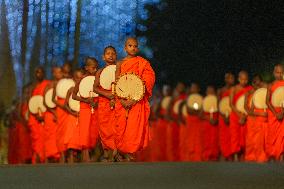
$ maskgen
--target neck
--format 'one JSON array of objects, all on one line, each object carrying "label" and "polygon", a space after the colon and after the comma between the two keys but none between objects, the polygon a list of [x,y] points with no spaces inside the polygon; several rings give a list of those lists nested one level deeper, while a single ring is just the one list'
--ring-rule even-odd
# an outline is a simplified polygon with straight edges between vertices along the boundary
[{"label": "neck", "polygon": [[130,55],[129,53],[126,57],[127,59],[135,57],[135,55]]}]

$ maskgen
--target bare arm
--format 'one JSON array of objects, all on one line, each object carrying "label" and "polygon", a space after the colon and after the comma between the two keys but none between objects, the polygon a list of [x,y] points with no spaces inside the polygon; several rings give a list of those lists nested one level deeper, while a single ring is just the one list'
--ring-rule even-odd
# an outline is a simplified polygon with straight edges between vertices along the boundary
[{"label": "bare arm", "polygon": [[230,101],[230,106],[233,112],[237,113],[238,116],[241,116],[242,114],[243,113],[239,112],[233,103],[233,99],[235,94],[236,89],[237,88],[233,87],[230,93],[230,97],[229,95]]},{"label": "bare arm", "polygon": [[78,116],[78,113],[72,110],[69,105],[69,99],[70,99],[74,89],[74,87],[71,87],[68,91],[67,93],[66,100],[64,105],[66,110],[67,110],[67,112],[75,116]]},{"label": "bare arm", "polygon": [[72,98],[75,100],[86,103],[90,104],[90,101],[87,99],[83,98],[78,95],[79,87],[80,82],[76,83],[76,84],[72,93]]},{"label": "bare arm", "polygon": [[52,95],[52,100],[56,105],[57,106],[61,108],[62,109],[64,109],[64,105],[62,105],[59,103],[58,102],[56,98],[56,91],[57,83],[58,83],[57,81],[54,85],[53,96]]},{"label": "bare arm", "polygon": [[248,97],[254,93],[255,91],[256,90],[251,90],[245,94],[245,102],[244,107],[246,111],[249,115],[254,115],[254,105],[255,104],[251,103],[251,107],[249,107],[249,101]]}]

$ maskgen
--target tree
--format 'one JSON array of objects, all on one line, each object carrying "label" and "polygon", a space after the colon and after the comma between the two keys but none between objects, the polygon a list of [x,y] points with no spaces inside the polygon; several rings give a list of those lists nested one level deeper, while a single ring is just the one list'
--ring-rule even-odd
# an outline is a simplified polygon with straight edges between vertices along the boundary
[{"label": "tree", "polygon": [[81,12],[82,4],[81,0],[77,0],[77,8],[76,15],[75,30],[74,47],[74,54],[73,67],[76,67],[78,64],[79,59],[80,43],[80,33],[81,17]]}]

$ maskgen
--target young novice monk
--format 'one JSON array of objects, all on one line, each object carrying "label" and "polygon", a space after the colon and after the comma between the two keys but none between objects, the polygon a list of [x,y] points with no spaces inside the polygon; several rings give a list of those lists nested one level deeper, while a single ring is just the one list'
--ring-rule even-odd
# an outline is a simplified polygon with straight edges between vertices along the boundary
[{"label": "young novice monk", "polygon": [[[116,150],[114,130],[115,128],[115,121],[114,116],[115,118],[114,103],[114,96],[112,93],[111,89],[109,90],[103,89],[100,85],[100,75],[104,68],[102,68],[97,71],[96,75],[96,79],[94,85],[94,89],[97,94],[99,94],[98,114],[99,114],[98,120],[99,122],[99,133],[102,144],[104,151],[104,159],[107,161],[114,161],[114,155]],[[116,59],[117,57],[115,48],[111,46],[109,46],[104,49],[103,60],[106,62],[105,67],[107,66],[116,64]]]},{"label": "young novice monk", "polygon": [[[128,38],[125,43],[125,50],[127,55],[122,61],[117,64],[116,74],[116,78],[125,73],[134,73],[140,76],[145,83],[145,87],[146,89],[144,98],[137,102],[137,101],[132,100],[116,99],[115,109],[116,121],[116,125],[115,129],[116,135],[116,145],[119,152],[125,155],[126,159],[129,160],[133,159],[130,155],[144,148],[148,145],[149,139],[149,125],[148,120],[150,113],[150,106],[148,101],[152,94],[152,89],[154,85],[155,81],[155,74],[149,62],[136,54],[139,52],[138,45],[138,41],[134,38]],[[126,115],[127,109],[129,110],[128,117]]]},{"label": "young novice monk", "polygon": [[[45,153],[47,160],[53,162],[59,158],[58,150],[56,141],[57,119],[57,115],[55,111],[55,107],[54,109],[49,108],[46,104],[47,109],[47,110],[44,117],[45,127],[44,126],[45,132]],[[63,78],[63,75],[61,67],[53,67],[52,70],[53,78],[54,78],[46,88],[44,94],[45,95],[48,90],[53,88],[55,91],[54,87],[59,80]],[[46,103],[44,99],[44,101],[45,105]]]},{"label": "young novice monk", "polygon": [[[94,97],[85,98],[81,97],[78,94],[80,81],[75,86],[72,96],[73,99],[76,100],[80,101],[79,125],[80,135],[80,143],[82,150],[82,157],[84,162],[88,162],[90,161],[89,150],[96,146],[96,143],[98,139],[98,129],[96,124],[97,120],[97,98],[92,98]],[[86,74],[84,77],[91,76],[95,76],[98,66],[98,62],[95,58],[89,57],[86,58],[85,66]],[[93,107],[93,111],[92,113],[92,109]]]},{"label": "young novice monk", "polygon": [[[79,129],[78,124],[78,117],[79,113],[71,109],[69,105],[69,99],[72,98],[73,90],[74,92],[74,87],[72,87],[68,90],[67,94],[65,104],[66,109],[68,113],[68,126],[65,135],[64,140],[64,144],[69,151],[69,154],[68,163],[73,163],[74,161],[74,150],[81,150],[80,141]],[[75,83],[79,83],[80,81],[83,77],[83,73],[81,69],[78,69],[74,71],[73,75],[73,79]]]},{"label": "young novice monk", "polygon": [[[205,161],[217,161],[219,156],[218,134],[218,113],[216,112],[203,112],[202,119],[203,117],[202,130],[201,134],[202,144],[202,160]],[[214,87],[212,86],[208,86],[206,90],[206,95],[212,95],[216,96],[216,91]]]},{"label": "young novice monk", "polygon": [[274,91],[280,87],[284,87],[283,72],[283,67],[281,64],[277,64],[274,68],[274,72],[273,72],[275,80],[270,84],[268,85],[267,90],[268,88],[266,101],[268,108],[268,121],[266,141],[266,152],[268,156],[269,159],[273,159],[281,161],[283,161],[284,142],[283,137],[284,139],[284,127],[283,114],[284,116],[283,108],[283,104],[279,107],[274,107],[271,102],[272,95]]},{"label": "young novice monk", "polygon": [[266,87],[266,85],[262,80],[261,76],[256,74],[253,78],[252,85],[253,85],[253,89],[246,93],[245,102],[245,108],[248,113],[247,120],[247,125],[245,153],[245,160],[248,161],[265,162],[267,159],[265,151],[265,143],[264,145],[265,139],[265,131],[267,127],[267,113],[266,109],[260,109],[256,108],[252,102],[252,97],[254,93],[257,89]]},{"label": "young novice monk", "polygon": [[234,157],[234,161],[238,161],[242,154],[243,155],[245,144],[245,132],[246,126],[245,128],[246,119],[246,115],[238,110],[236,107],[236,104],[239,98],[243,96],[247,92],[253,88],[248,84],[248,73],[245,71],[241,71],[238,78],[239,82],[236,86],[232,87],[232,89],[230,95],[230,105],[232,109],[232,111],[230,115],[230,125],[231,145],[231,153]]},{"label": "young novice monk", "polygon": [[[231,156],[231,141],[230,136],[229,119],[229,115],[223,115],[220,111],[219,114],[219,122],[218,120],[219,126],[219,145],[221,154],[221,158],[222,158],[225,160],[229,160],[231,159],[230,154]],[[223,98],[225,98],[229,97],[230,93],[230,91],[235,82],[235,78],[233,74],[231,73],[226,73],[225,76],[225,86],[218,90],[218,96],[220,102]]]}]

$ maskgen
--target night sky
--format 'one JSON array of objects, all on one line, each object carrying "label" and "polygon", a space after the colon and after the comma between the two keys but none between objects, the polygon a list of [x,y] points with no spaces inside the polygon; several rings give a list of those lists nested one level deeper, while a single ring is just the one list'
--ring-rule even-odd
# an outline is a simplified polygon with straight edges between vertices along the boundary
[{"label": "night sky", "polygon": [[219,86],[223,84],[223,74],[228,71],[235,73],[243,69],[247,70],[250,74],[258,73],[266,75],[272,71],[273,64],[281,62],[284,54],[284,3],[280,1],[258,1],[236,0],[219,0],[215,1],[195,0],[185,1],[168,0],[165,8],[161,9],[149,7],[150,17],[146,24],[148,28],[146,32],[139,34],[148,36],[148,42],[153,48],[155,52],[155,59],[152,60],[159,79],[159,84],[164,83],[174,84],[178,81],[183,81],[188,84],[193,81],[200,83],[203,88],[210,83]]}]

